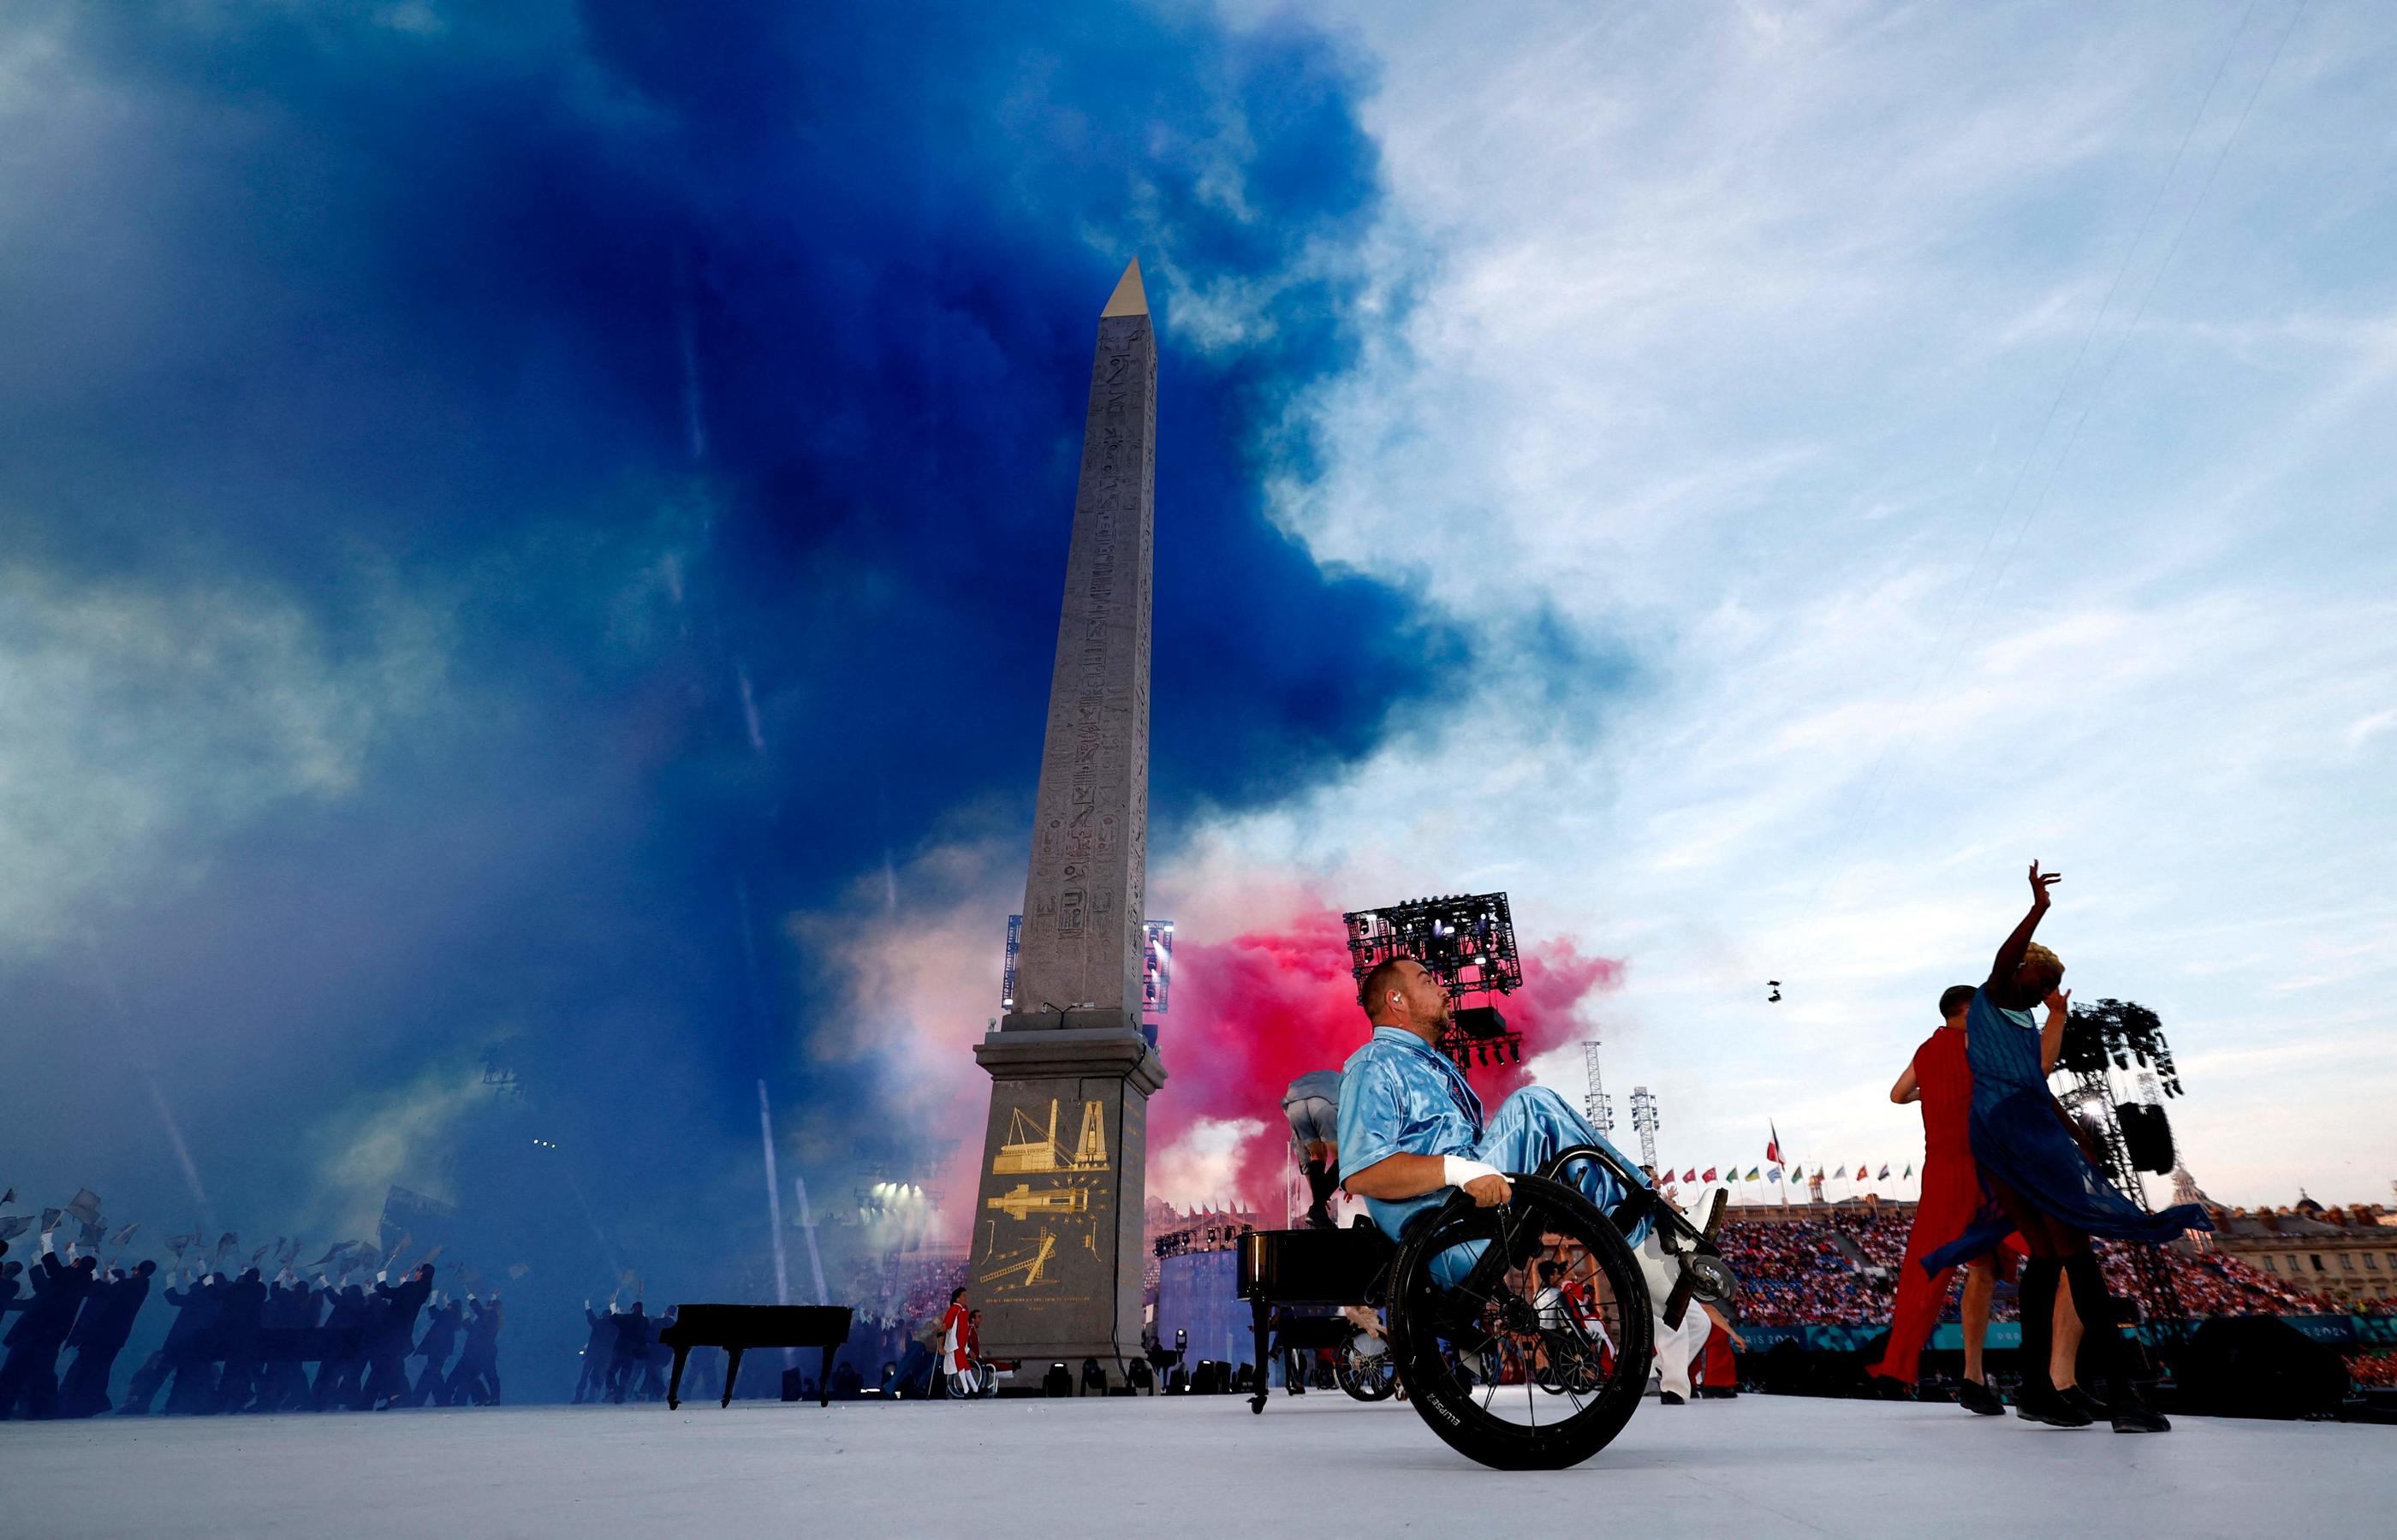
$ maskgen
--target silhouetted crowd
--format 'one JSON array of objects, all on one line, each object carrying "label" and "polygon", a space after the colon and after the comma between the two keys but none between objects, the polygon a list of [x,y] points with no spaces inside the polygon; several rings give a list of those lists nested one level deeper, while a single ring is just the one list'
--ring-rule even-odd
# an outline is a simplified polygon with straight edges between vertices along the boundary
[{"label": "silhouetted crowd", "polygon": [[[585,1301],[584,1311],[590,1330],[572,1401],[577,1404],[595,1401],[663,1400],[667,1397],[674,1349],[661,1339],[661,1333],[676,1320],[676,1308],[671,1306],[659,1317],[650,1317],[640,1300],[622,1309],[611,1300],[602,1314]],[[682,1395],[691,1399],[721,1393],[720,1356],[713,1349],[690,1356]]]},{"label": "silhouetted crowd", "polygon": [[[504,1310],[498,1292],[454,1300],[435,1289],[433,1264],[422,1263],[393,1280],[381,1269],[369,1280],[347,1281],[348,1272],[305,1279],[288,1263],[268,1279],[256,1265],[230,1274],[195,1260],[180,1262],[161,1281],[154,1261],[104,1268],[73,1244],[62,1258],[46,1233],[31,1264],[0,1255],[0,1313],[17,1315],[0,1339],[0,1417],[88,1417],[111,1411],[121,1415],[365,1410],[401,1406],[500,1403],[502,1391],[497,1354]],[[121,1400],[111,1399],[115,1364],[154,1292],[174,1313],[162,1346],[132,1372]]]}]

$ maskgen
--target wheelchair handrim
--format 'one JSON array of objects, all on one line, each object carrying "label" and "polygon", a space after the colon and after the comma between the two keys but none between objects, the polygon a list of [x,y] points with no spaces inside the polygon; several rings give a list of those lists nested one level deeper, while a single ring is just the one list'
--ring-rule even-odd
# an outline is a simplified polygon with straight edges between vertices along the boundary
[{"label": "wheelchair handrim", "polygon": [[[1514,1178],[1515,1199],[1488,1211],[1453,1202],[1411,1239],[1393,1273],[1392,1349],[1412,1402],[1442,1440],[1477,1461],[1505,1468],[1555,1468],[1576,1463],[1609,1442],[1635,1409],[1648,1372],[1652,1340],[1645,1287],[1634,1257],[1613,1225],[1576,1190],[1528,1174]],[[1564,1282],[1587,1292],[1587,1303],[1565,1305],[1551,1299],[1544,1315],[1525,1287],[1542,1259],[1559,1261]],[[1445,1286],[1436,1279],[1435,1262],[1473,1240],[1486,1245],[1472,1273]]]}]

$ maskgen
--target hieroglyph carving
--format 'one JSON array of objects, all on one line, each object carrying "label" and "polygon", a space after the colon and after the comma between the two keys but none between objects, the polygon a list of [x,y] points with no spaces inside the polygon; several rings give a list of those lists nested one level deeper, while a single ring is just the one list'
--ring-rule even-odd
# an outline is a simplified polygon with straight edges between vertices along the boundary
[{"label": "hieroglyph carving", "polygon": [[1085,1002],[1101,1010],[1137,1010],[1145,888],[1156,366],[1149,317],[1127,315],[1101,321],[1041,772],[1016,996],[1019,1011]]}]

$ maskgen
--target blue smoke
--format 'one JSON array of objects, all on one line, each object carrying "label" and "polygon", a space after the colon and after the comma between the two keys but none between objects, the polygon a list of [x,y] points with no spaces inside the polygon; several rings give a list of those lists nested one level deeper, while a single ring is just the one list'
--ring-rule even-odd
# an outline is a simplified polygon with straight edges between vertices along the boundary
[{"label": "blue smoke", "polygon": [[[894,1157],[864,1081],[792,1060],[793,1031],[832,1002],[773,915],[822,906],[963,807],[1011,831],[1028,818],[1095,314],[1127,257],[1142,256],[1162,334],[1153,797],[1161,851],[1193,812],[1284,798],[1373,748],[1392,713],[1461,660],[1461,633],[1385,587],[1321,571],[1265,517],[1262,478],[1309,468],[1283,414],[1356,357],[1363,241],[1383,215],[1374,151],[1356,119],[1368,74],[1336,43],[1289,22],[1235,31],[1201,9],[1056,4],[583,6],[167,8],[80,1],[11,13],[48,60],[0,122],[33,151],[4,175],[12,250],[0,273],[0,519],[16,557],[70,590],[270,593],[299,608],[334,658],[370,656],[395,599],[441,615],[437,688],[400,712],[341,791],[160,836],[177,876],[78,914],[93,944],[9,960],[0,1012],[39,1024],[0,1106],[26,1174],[183,1202],[142,1087],[104,1047],[139,1031],[226,1216],[299,1203],[324,1156],[301,1132],[435,1066],[469,1076],[487,1050],[530,1090],[507,1116],[479,1114],[458,1132],[456,1186],[533,1248],[596,1252],[586,1223],[522,1154],[531,1132],[556,1143],[627,1252],[754,1249],[753,1105],[761,1075],[783,1108],[850,1106],[856,1149]],[[1175,325],[1202,296],[1210,327]]]}]

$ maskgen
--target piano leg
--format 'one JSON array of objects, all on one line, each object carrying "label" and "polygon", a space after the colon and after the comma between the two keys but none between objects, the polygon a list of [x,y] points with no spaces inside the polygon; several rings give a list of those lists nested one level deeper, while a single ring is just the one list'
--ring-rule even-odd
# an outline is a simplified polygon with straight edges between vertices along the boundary
[{"label": "piano leg", "polygon": [[1261,1414],[1269,1398],[1267,1368],[1267,1349],[1272,1306],[1269,1300],[1260,1296],[1252,1299],[1252,1329],[1254,1345],[1255,1387],[1251,1401],[1252,1413]]},{"label": "piano leg", "polygon": [[820,1407],[828,1407],[830,1384],[837,1344],[825,1343],[822,1348],[819,1386],[820,1389]]},{"label": "piano leg", "polygon": [[728,1408],[734,1392],[734,1387],[744,1349],[738,1346],[727,1348],[728,1359],[724,1390],[720,1407]]},{"label": "piano leg", "polygon": [[669,1410],[679,1410],[678,1393],[684,1372],[689,1349],[687,1346],[676,1346],[668,1391]]}]

